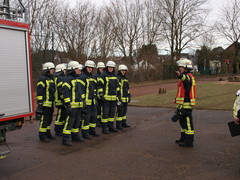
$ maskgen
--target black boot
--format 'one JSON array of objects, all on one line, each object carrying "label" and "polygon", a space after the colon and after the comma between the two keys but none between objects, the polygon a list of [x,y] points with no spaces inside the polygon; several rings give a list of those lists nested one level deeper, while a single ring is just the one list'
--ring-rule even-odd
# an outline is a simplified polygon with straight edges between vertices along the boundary
[{"label": "black boot", "polygon": [[47,133],[45,132],[39,132],[39,138],[41,142],[50,142],[50,141],[47,136]]},{"label": "black boot", "polygon": [[185,138],[183,142],[179,143],[179,146],[184,147],[193,147],[194,135],[189,135],[185,134]]},{"label": "black boot", "polygon": [[91,136],[89,134],[89,130],[82,130],[82,136],[85,140],[86,139],[90,140],[91,138]]},{"label": "black boot", "polygon": [[101,123],[102,127],[102,133],[105,134],[109,134],[109,132],[107,128],[107,123],[102,123],[104,122]]},{"label": "black boot", "polygon": [[123,128],[127,128],[132,127],[126,123],[126,119],[125,119],[123,120],[122,121],[122,126]]},{"label": "black boot", "polygon": [[55,135],[58,136],[62,136],[63,126],[61,125],[55,125],[54,132],[55,130]]},{"label": "black boot", "polygon": [[73,133],[71,134],[72,140],[72,141],[79,142],[84,142],[84,141],[79,135],[79,133]]},{"label": "black boot", "polygon": [[119,130],[123,130],[122,123],[122,121],[116,121],[116,128]]},{"label": "black boot", "polygon": [[101,120],[102,119],[98,118],[96,124],[97,127],[102,127],[101,124]]},{"label": "black boot", "polygon": [[63,137],[62,142],[62,144],[66,146],[70,146],[74,145],[72,144],[70,135],[64,134],[63,133],[62,139]]},{"label": "black boot", "polygon": [[100,136],[100,135],[96,133],[95,128],[91,127],[90,126],[89,133],[90,135],[96,137]]},{"label": "black boot", "polygon": [[181,136],[180,139],[176,140],[175,142],[178,144],[182,142],[184,142],[185,138],[185,133],[183,132],[181,132]]},{"label": "black boot", "polygon": [[115,123],[113,122],[108,122],[109,132],[117,132],[119,131],[115,128],[114,128],[113,124]]},{"label": "black boot", "polygon": [[47,138],[51,140],[55,140],[56,138],[53,136],[52,135],[50,131],[51,130],[47,130]]}]

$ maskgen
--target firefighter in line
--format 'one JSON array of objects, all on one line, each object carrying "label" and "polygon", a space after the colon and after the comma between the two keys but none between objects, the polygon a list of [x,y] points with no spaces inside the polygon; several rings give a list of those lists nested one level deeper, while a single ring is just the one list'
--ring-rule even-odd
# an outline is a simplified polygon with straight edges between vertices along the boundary
[{"label": "firefighter in line", "polygon": [[58,64],[56,67],[55,73],[54,74],[55,78],[54,79],[56,88],[55,95],[55,107],[58,109],[56,117],[54,131],[55,129],[55,134],[58,136],[62,136],[63,127],[65,122],[66,116],[66,111],[64,106],[63,95],[62,85],[63,83],[63,79],[66,73],[66,66],[63,64]]},{"label": "firefighter in line", "polygon": [[240,90],[238,90],[236,94],[236,98],[234,102],[233,109],[233,116],[235,124],[239,125],[240,123]]},{"label": "firefighter in line", "polygon": [[118,78],[120,89],[121,96],[119,100],[118,98],[119,103],[117,107],[116,124],[116,128],[119,130],[123,130],[121,129],[126,128],[130,127],[126,122],[126,117],[128,104],[131,100],[131,95],[129,89],[129,83],[127,78],[126,77],[127,72],[128,70],[127,66],[122,64],[123,65],[119,65],[118,70],[117,78]]},{"label": "firefighter in line", "polygon": [[84,87],[85,85],[85,104],[86,102],[85,111],[85,116],[83,120],[82,118],[82,134],[83,138],[87,139],[91,139],[91,136],[96,137],[100,136],[97,134],[95,128],[96,128],[97,112],[96,102],[97,90],[97,82],[95,78],[93,78],[92,71],[93,73],[93,68],[97,67],[96,66],[93,60],[88,60],[85,62],[85,66],[82,70],[82,75],[80,76],[80,80],[83,81]]},{"label": "firefighter in line", "polygon": [[78,77],[81,72],[80,67],[81,69],[81,65],[76,61],[72,61],[68,63],[67,70],[67,75],[64,77],[63,82],[63,93],[64,103],[66,110],[67,116],[65,124],[63,129],[62,144],[68,146],[73,146],[72,141],[81,142],[83,142],[79,135],[79,130],[81,118],[81,112],[83,108],[85,95],[84,92],[81,82],[78,78]]},{"label": "firefighter in line", "polygon": [[[102,105],[103,105],[99,98],[99,96],[97,96],[97,121],[96,125],[97,127],[101,127],[102,111]],[[97,65],[97,71],[93,76],[96,80],[97,82],[100,76],[104,71],[105,67],[105,64],[102,62],[98,62]],[[98,91],[97,94],[99,94]]]},{"label": "firefighter in line", "polygon": [[118,132],[118,131],[114,126],[114,122],[115,114],[117,103],[117,97],[121,98],[120,97],[120,94],[119,85],[115,71],[116,64],[112,61],[108,61],[106,64],[106,70],[101,74],[99,79],[98,82],[98,91],[100,99],[103,103],[103,112],[101,121],[102,127],[102,133],[107,134],[109,134],[109,132]]},{"label": "firefighter in line", "polygon": [[178,146],[185,147],[193,147],[194,137],[194,129],[192,115],[193,108],[196,104],[196,85],[194,76],[189,71],[193,69],[192,64],[192,63],[189,59],[183,58],[179,59],[177,63],[179,67],[179,71],[176,71],[177,76],[180,80],[178,84],[178,89],[177,94],[175,99],[175,103],[178,104],[177,107],[180,112],[181,115],[179,121],[181,128],[181,136],[179,140],[176,140],[176,143],[180,145]]},{"label": "firefighter in line", "polygon": [[51,62],[47,62],[43,64],[43,73],[40,77],[37,84],[37,103],[38,105],[37,110],[38,112],[42,111],[42,115],[40,121],[39,134],[39,138],[41,142],[48,142],[53,139],[56,139],[52,135],[50,131],[50,126],[52,121],[54,109],[54,104],[55,96],[54,98],[55,88],[54,78],[53,76],[55,69],[55,65]]}]

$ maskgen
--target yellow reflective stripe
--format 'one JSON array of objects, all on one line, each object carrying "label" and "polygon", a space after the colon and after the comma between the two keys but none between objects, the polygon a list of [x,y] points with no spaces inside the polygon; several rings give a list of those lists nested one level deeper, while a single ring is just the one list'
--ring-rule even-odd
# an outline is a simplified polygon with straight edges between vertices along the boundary
[{"label": "yellow reflective stripe", "polygon": [[89,125],[84,125],[85,120],[82,120],[82,122],[81,129],[84,130],[88,130],[89,129]]},{"label": "yellow reflective stripe", "polygon": [[70,102],[70,98],[65,98],[64,101],[66,103]]},{"label": "yellow reflective stripe", "polygon": [[57,87],[58,87],[62,86],[63,82],[59,82],[57,85]]},{"label": "yellow reflective stripe", "polygon": [[123,116],[122,119],[125,120],[126,120],[126,116]]},{"label": "yellow reflective stripe", "polygon": [[185,130],[185,134],[191,135],[194,134],[194,130],[191,129],[190,119],[187,115],[186,119],[187,123],[187,130]]},{"label": "yellow reflective stripe", "polygon": [[110,122],[114,122],[114,118],[108,118],[109,123]]},{"label": "yellow reflective stripe", "polygon": [[89,123],[89,125],[91,128],[95,128],[96,127],[96,123]]},{"label": "yellow reflective stripe", "polygon": [[99,78],[98,81],[99,81],[103,84],[104,84],[104,80],[101,78]]},{"label": "yellow reflective stripe", "polygon": [[71,88],[71,86],[66,82],[64,82],[62,86],[67,86],[70,90]]},{"label": "yellow reflective stripe", "polygon": [[117,79],[117,77],[105,77],[108,79]]},{"label": "yellow reflective stripe", "polygon": [[238,100],[239,96],[237,96],[234,102],[233,111],[233,117],[237,117],[238,105]]},{"label": "yellow reflective stripe", "polygon": [[184,76],[180,79],[183,81],[186,79],[186,75],[182,75]]},{"label": "yellow reflective stripe", "polygon": [[74,133],[78,133],[79,132],[79,128],[73,129],[72,127],[71,132]]},{"label": "yellow reflective stripe", "polygon": [[192,109],[193,107],[190,102],[184,102],[183,104],[183,108],[186,109]]},{"label": "yellow reflective stripe", "polygon": [[185,134],[192,135],[194,135],[194,131],[193,130],[191,131],[187,131],[186,129]]},{"label": "yellow reflective stripe", "polygon": [[77,82],[79,82],[85,86],[86,86],[86,83],[83,81],[79,79],[77,79]]},{"label": "yellow reflective stripe", "polygon": [[44,101],[43,104],[43,106],[48,107],[52,107],[53,103],[54,102],[48,101]]},{"label": "yellow reflective stripe", "polygon": [[37,96],[37,100],[43,100],[43,96]]},{"label": "yellow reflective stripe", "polygon": [[116,101],[117,100],[117,96],[115,95],[110,95],[112,96],[108,95],[104,95],[104,99],[110,101]]},{"label": "yellow reflective stripe", "polygon": [[41,81],[37,83],[37,86],[43,85],[41,86],[45,87],[45,84]]},{"label": "yellow reflective stripe", "polygon": [[68,130],[66,129],[68,125],[69,121],[69,117],[70,119],[69,115],[66,119],[66,122],[64,126],[63,133],[64,134],[69,134],[67,135],[71,134],[71,130]]},{"label": "yellow reflective stripe", "polygon": [[122,117],[118,117],[117,116],[116,121],[122,121]]},{"label": "yellow reflective stripe", "polygon": [[101,119],[102,124],[103,123],[107,123],[108,121],[108,119]]},{"label": "yellow reflective stripe", "polygon": [[181,127],[181,133],[185,133],[186,129],[182,129]]}]

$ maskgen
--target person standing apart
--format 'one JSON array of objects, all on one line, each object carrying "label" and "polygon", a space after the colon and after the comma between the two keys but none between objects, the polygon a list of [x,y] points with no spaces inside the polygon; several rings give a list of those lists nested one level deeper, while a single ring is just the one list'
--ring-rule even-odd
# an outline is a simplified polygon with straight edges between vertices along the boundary
[{"label": "person standing apart", "polygon": [[55,69],[55,65],[51,62],[47,62],[43,64],[43,73],[40,77],[37,84],[37,98],[38,110],[42,111],[42,115],[40,121],[39,134],[39,138],[41,142],[49,142],[50,139],[56,139],[52,135],[50,131],[50,126],[52,122],[53,114],[54,110],[54,106],[55,96],[54,98],[55,88],[54,78],[53,76]]},{"label": "person standing apart", "polygon": [[196,104],[196,85],[194,76],[193,76],[190,71],[194,68],[192,67],[192,63],[189,59],[183,58],[182,58],[176,62],[179,67],[179,71],[176,71],[177,76],[180,80],[178,84],[178,89],[177,94],[175,99],[175,103],[177,104],[178,111],[179,111],[181,115],[179,121],[181,128],[181,136],[179,140],[176,140],[176,143],[180,145],[178,146],[185,147],[193,147],[194,137],[194,130],[192,114],[193,108]]},{"label": "person standing apart", "polygon": [[119,100],[120,103],[119,104],[117,107],[116,127],[117,129],[121,130],[124,128],[126,128],[131,127],[127,124],[126,120],[126,117],[128,104],[131,100],[131,95],[129,89],[129,85],[128,80],[126,76],[128,69],[126,65],[119,65],[118,70],[117,78],[118,78],[120,89],[121,98]]}]

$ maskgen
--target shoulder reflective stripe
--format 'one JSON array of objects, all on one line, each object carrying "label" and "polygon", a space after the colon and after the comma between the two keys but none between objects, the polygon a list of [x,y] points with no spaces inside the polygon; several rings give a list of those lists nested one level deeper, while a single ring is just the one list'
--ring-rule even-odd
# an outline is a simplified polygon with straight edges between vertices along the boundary
[{"label": "shoulder reflective stripe", "polygon": [[104,80],[101,78],[99,78],[98,81],[99,81],[103,84],[104,84]]},{"label": "shoulder reflective stripe", "polygon": [[37,83],[37,86],[43,85],[41,86],[45,87],[45,84],[41,81]]},{"label": "shoulder reflective stripe", "polygon": [[117,77],[107,77],[107,79],[117,79]]},{"label": "shoulder reflective stripe", "polygon": [[59,82],[57,85],[57,87],[60,87],[63,83],[64,82]]},{"label": "shoulder reflective stripe", "polygon": [[63,86],[67,86],[70,90],[71,87],[66,81],[65,83],[64,81]]},{"label": "shoulder reflective stripe", "polygon": [[85,86],[86,86],[86,83],[83,81],[79,79],[78,78],[78,82],[79,82]]},{"label": "shoulder reflective stripe", "polygon": [[186,79],[186,75],[182,75],[184,76],[180,79],[183,81]]}]

